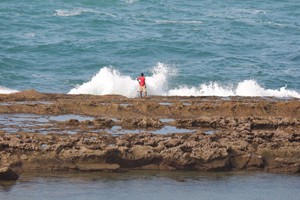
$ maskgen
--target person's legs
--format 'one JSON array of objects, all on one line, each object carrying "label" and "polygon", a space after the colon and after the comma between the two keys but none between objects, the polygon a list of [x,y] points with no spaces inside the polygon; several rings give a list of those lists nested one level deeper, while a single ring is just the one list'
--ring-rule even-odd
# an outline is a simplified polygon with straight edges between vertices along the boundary
[{"label": "person's legs", "polygon": [[142,86],[139,86],[140,97],[142,98],[143,88]]},{"label": "person's legs", "polygon": [[143,93],[144,93],[144,97],[147,97],[147,91],[145,86],[139,86],[140,97],[142,98],[143,97]]},{"label": "person's legs", "polygon": [[143,86],[144,97],[147,97],[147,90],[145,86]]}]

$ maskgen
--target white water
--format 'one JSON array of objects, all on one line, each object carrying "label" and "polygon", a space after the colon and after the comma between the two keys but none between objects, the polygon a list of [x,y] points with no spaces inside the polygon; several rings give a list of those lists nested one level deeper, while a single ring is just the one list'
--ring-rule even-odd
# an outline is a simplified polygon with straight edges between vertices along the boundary
[{"label": "white water", "polygon": [[[147,77],[146,73],[146,80],[148,95],[177,96],[220,96],[224,97],[233,96],[244,96],[263,97],[267,96],[285,98],[285,97],[300,98],[300,94],[296,91],[287,89],[286,86],[278,89],[266,89],[254,80],[245,80],[236,84],[223,84],[216,82],[211,82],[203,84],[199,84],[197,87],[193,86],[184,85],[174,88],[169,88],[169,79],[172,77],[177,75],[177,71],[162,63],[158,63]],[[77,86],[69,91],[69,94],[92,94],[96,95],[117,94],[131,98],[138,97],[138,83],[136,80],[137,77],[132,77],[123,75],[117,70],[111,67],[104,67],[95,75],[94,75],[90,81]],[[0,94],[8,94],[18,92],[18,90],[16,90],[2,86],[0,86]]]},{"label": "white water", "polygon": [[17,90],[11,89],[6,87],[0,86],[0,94],[8,94],[18,92]]},{"label": "white water", "polygon": [[80,15],[84,13],[99,13],[97,14],[101,13],[97,11],[92,9],[78,8],[74,8],[69,10],[63,9],[59,9],[55,10],[54,16],[66,17],[70,17]]},{"label": "white water", "polygon": [[[146,77],[147,90],[149,95],[178,96],[255,96],[289,97],[300,98],[300,94],[295,91],[286,89],[286,87],[282,87],[278,89],[266,89],[254,80],[245,80],[234,85],[226,85],[215,82],[205,83],[207,84],[201,84],[197,87],[184,85],[176,88],[169,88],[168,83],[169,78],[176,75],[176,71],[162,63],[158,63],[153,69],[151,74]],[[92,94],[96,95],[115,94],[123,95],[127,97],[137,97],[138,84],[135,77],[124,76],[118,71],[110,67],[104,67],[89,81],[72,89],[68,94]]]},{"label": "white water", "polygon": [[286,89],[286,87],[282,87],[277,90],[270,89],[266,89],[261,86],[254,80],[245,80],[238,83],[237,86],[232,86],[220,85],[219,83],[213,82],[206,84],[202,84],[197,87],[190,87],[184,86],[177,88],[169,90],[167,94],[172,96],[176,95],[181,96],[221,96],[225,97],[230,96],[251,96],[256,97],[260,96],[262,97],[266,96],[277,97],[289,97],[300,98],[300,94],[295,91]]}]

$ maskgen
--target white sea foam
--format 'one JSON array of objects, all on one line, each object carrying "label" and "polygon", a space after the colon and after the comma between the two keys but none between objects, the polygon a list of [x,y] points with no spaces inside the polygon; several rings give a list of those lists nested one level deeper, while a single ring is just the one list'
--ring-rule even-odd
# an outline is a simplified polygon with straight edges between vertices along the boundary
[{"label": "white sea foam", "polygon": [[126,3],[131,4],[138,2],[140,0],[125,0]]},{"label": "white sea foam", "polygon": [[54,16],[59,16],[63,17],[76,16],[81,14],[84,13],[88,12],[93,13],[100,13],[97,11],[92,9],[80,8],[75,8],[73,9],[68,10],[66,9],[59,9],[55,10]]},{"label": "white sea foam", "polygon": [[32,32],[27,32],[29,33],[20,33],[20,37],[26,39],[28,39],[35,38],[36,34]]},{"label": "white sea foam", "polygon": [[19,91],[17,90],[11,89],[6,87],[0,86],[0,94],[6,94],[15,93]]},{"label": "white sea foam", "polygon": [[[72,89],[68,94],[95,94],[99,95],[112,94],[118,94],[123,95],[129,97],[133,97],[137,96],[138,86],[138,82],[136,81],[136,77],[132,78],[131,77],[122,75],[116,70],[111,67],[104,67],[89,81]],[[152,76],[146,76],[148,93],[154,95],[165,95],[165,90],[168,78],[174,74],[175,74],[174,69],[173,71],[165,65],[159,62],[152,70]]]},{"label": "white sea foam", "polygon": [[69,94],[97,94],[101,95],[110,94],[120,94],[126,96],[131,97],[135,96],[137,89],[138,88],[134,87],[136,85],[136,81],[128,76],[125,76],[121,75],[118,71],[110,67],[103,67],[90,81],[78,86],[70,91]]},{"label": "white sea foam", "polygon": [[[289,97],[300,98],[300,94],[296,91],[290,90],[285,87],[278,89],[267,89],[258,84],[255,80],[245,80],[235,84],[229,84],[229,85],[213,82],[202,84],[196,87],[192,86],[183,85],[176,88],[170,88],[169,83],[169,78],[176,75],[176,70],[174,70],[170,67],[162,63],[157,63],[148,76],[146,74],[146,79],[148,94],[151,95],[178,96],[220,96],[224,97],[229,96],[262,96],[285,97]],[[72,89],[68,94],[94,94],[98,95],[113,94],[118,94],[130,97],[134,97],[138,96],[137,90],[138,88],[136,79],[129,76],[125,76],[111,67],[104,67],[89,81]]]},{"label": "white sea foam", "polygon": [[239,15],[243,14],[244,15],[254,15],[263,14],[267,14],[267,11],[266,10],[254,9],[247,9],[243,8],[243,9],[232,8],[230,11],[231,13]]},{"label": "white sea foam", "polygon": [[167,92],[167,95],[176,96],[224,96],[222,97],[231,96],[251,96],[256,97],[260,96],[264,97],[265,96],[278,97],[282,98],[283,97],[289,97],[300,98],[300,94],[295,91],[286,89],[286,86],[279,89],[278,90],[274,89],[266,89],[261,86],[254,80],[245,80],[240,82],[236,85],[222,85],[216,82],[212,82],[207,84],[202,84],[197,87],[192,87],[182,86],[178,88],[172,89]]},{"label": "white sea foam", "polygon": [[155,20],[155,23],[162,24],[202,24],[203,22],[199,20]]}]

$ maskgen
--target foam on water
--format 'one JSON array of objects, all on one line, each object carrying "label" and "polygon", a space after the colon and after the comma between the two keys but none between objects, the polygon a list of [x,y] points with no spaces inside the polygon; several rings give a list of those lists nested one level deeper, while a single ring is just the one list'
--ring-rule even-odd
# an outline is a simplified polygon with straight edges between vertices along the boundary
[{"label": "foam on water", "polygon": [[[231,96],[252,96],[257,97],[259,96],[288,97],[300,98],[300,94],[295,91],[287,89],[287,85],[278,89],[266,89],[254,80],[245,80],[235,84],[224,84],[216,82],[213,82],[201,84],[197,87],[184,85],[174,88],[169,88],[169,78],[177,75],[176,70],[171,69],[170,67],[162,63],[158,63],[153,69],[150,76],[146,76],[147,88],[149,94],[152,95],[179,96],[220,96],[224,97]],[[110,67],[104,67],[89,81],[72,89],[68,94],[93,94],[97,95],[114,94],[123,95],[129,97],[134,97],[138,96],[137,89],[138,89],[137,82],[134,78],[120,74],[120,72]]]},{"label": "foam on water", "polygon": [[132,4],[138,2],[140,0],[126,0],[124,1],[128,4]]},{"label": "foam on water", "polygon": [[156,23],[161,24],[202,24],[203,22],[199,20],[155,20]]},{"label": "foam on water", "polygon": [[121,75],[118,71],[110,67],[103,67],[90,81],[78,86],[70,91],[69,94],[96,94],[100,95],[111,94],[120,94],[126,96],[131,97],[135,96],[137,89],[137,87],[133,87],[136,85],[136,81],[130,77]]},{"label": "foam on water", "polygon": [[80,15],[83,13],[100,13],[97,11],[92,9],[82,8],[76,8],[68,10],[66,9],[59,9],[55,10],[54,16],[67,17],[75,16]]},{"label": "foam on water", "polygon": [[260,85],[254,80],[245,80],[238,83],[237,86],[233,85],[223,85],[219,83],[215,82],[211,82],[207,84],[202,84],[198,87],[194,87],[182,86],[178,88],[172,89],[167,92],[168,95],[175,96],[220,96],[224,97],[231,96],[250,96],[257,97],[261,96],[262,97],[267,96],[278,97],[282,98],[285,97],[289,97],[300,98],[300,94],[295,91],[286,89],[286,86],[279,89],[268,89],[264,88]]},{"label": "foam on water", "polygon": [[0,86],[0,94],[6,94],[15,93],[19,91],[17,90],[11,89],[6,87]]},{"label": "foam on water", "polygon": [[[95,94],[99,95],[112,94],[118,94],[123,95],[129,97],[133,97],[137,96],[138,85],[136,79],[128,76],[121,75],[120,72],[116,70],[111,67],[104,67],[89,81],[72,89],[68,94]],[[167,66],[159,62],[152,70],[152,76],[146,76],[147,82],[147,89],[150,94],[155,95],[165,95],[164,86],[167,84],[168,74],[172,74]]]}]

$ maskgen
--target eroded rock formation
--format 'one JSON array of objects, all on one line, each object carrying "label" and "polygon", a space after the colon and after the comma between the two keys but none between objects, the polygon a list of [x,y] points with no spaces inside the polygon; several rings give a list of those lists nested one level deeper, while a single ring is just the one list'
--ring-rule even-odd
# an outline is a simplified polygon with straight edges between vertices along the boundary
[{"label": "eroded rock formation", "polygon": [[[151,97],[147,99],[130,99],[120,96],[65,95],[59,94],[41,94],[35,91],[27,91],[9,95],[0,95],[0,114],[25,113],[44,115],[74,114],[92,116],[93,120],[80,121],[76,119],[70,119],[63,122],[56,123],[56,132],[46,134],[21,130],[14,133],[7,133],[5,124],[0,125],[0,167],[12,169],[18,173],[22,171],[51,171],[56,170],[79,171],[117,171],[131,169],[161,169],[165,170],[182,169],[208,171],[246,170],[262,170],[276,172],[300,172],[300,101],[296,99],[248,98],[237,97],[224,100],[220,98],[210,97]],[[192,130],[187,133],[152,134],[156,130],[168,126]],[[112,134],[107,130],[119,125],[122,129],[138,129],[140,133]],[[62,134],[63,130],[72,128],[80,131],[70,134]],[[169,119],[164,121],[163,117]]]}]

